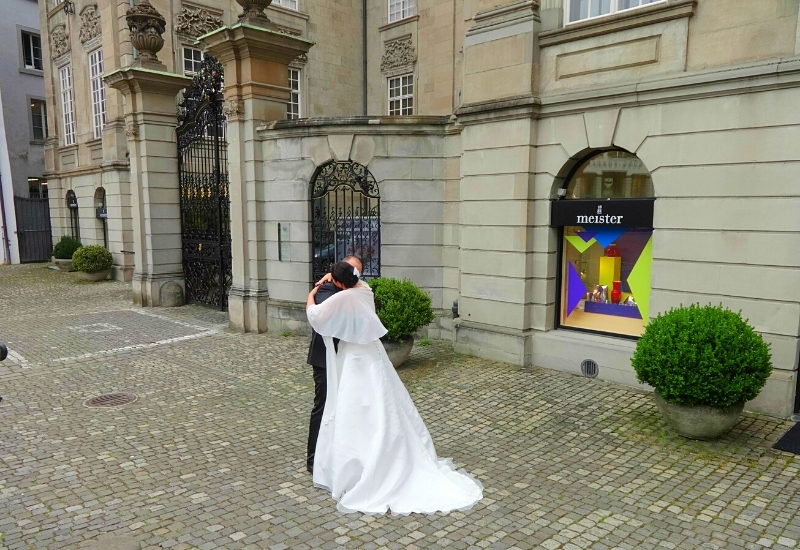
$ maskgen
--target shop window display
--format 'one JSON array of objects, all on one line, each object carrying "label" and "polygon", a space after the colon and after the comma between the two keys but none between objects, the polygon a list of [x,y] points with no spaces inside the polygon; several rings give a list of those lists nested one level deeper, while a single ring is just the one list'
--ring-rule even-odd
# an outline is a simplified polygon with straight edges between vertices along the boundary
[{"label": "shop window display", "polygon": [[624,151],[611,151],[598,154],[585,161],[567,182],[566,196],[553,204],[554,224],[562,227],[559,326],[635,337],[643,333],[649,311],[650,279],[652,259],[652,236],[653,184],[647,169],[638,158]]}]

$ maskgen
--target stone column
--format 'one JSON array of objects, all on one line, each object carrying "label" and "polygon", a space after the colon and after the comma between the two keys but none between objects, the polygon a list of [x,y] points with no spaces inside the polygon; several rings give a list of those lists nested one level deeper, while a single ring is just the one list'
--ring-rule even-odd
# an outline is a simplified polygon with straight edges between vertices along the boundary
[{"label": "stone column", "polygon": [[[286,108],[290,94],[288,79],[289,64],[298,57],[307,53],[313,42],[275,31],[264,15],[264,19],[254,18],[250,23],[221,28],[200,38],[205,51],[217,57],[224,67],[229,173],[230,183],[233,280],[229,296],[230,327],[247,332],[265,332],[267,328],[267,303],[268,299],[266,261],[267,251],[255,243],[265,240],[264,207],[265,191],[261,142],[257,140],[257,127],[265,122],[286,119]],[[253,23],[263,25],[256,28]]]},{"label": "stone column", "polygon": [[185,287],[182,264],[180,204],[176,134],[177,119],[176,98],[178,92],[190,84],[190,78],[166,72],[166,66],[158,60],[157,54],[164,45],[165,19],[145,0],[128,10],[126,17],[132,42],[139,52],[137,60],[130,66],[115,71],[105,76],[106,83],[121,92],[125,99],[125,120],[130,162],[131,213],[132,217],[134,250],[133,299],[135,304],[143,306],[180,305]]},{"label": "stone column", "polygon": [[134,303],[143,306],[162,306],[161,289],[165,283],[174,282],[184,288],[181,249],[181,229],[176,134],[176,94],[191,83],[189,78],[170,73],[135,67],[126,67],[113,72],[105,77],[106,83],[124,94],[126,105],[125,117],[130,155],[131,195],[134,242],[134,264],[133,285]]}]

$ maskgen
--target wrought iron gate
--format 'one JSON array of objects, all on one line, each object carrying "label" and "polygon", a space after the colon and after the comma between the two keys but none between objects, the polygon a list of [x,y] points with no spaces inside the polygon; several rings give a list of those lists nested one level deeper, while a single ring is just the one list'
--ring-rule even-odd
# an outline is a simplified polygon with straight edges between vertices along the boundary
[{"label": "wrought iron gate", "polygon": [[49,205],[49,199],[42,199],[14,197],[20,258],[21,263],[41,262],[50,261],[53,246]]},{"label": "wrought iron gate", "polygon": [[225,311],[228,301],[227,295],[232,279],[229,187],[227,163],[226,120],[223,111],[223,68],[214,56],[205,55],[199,72],[186,90],[178,111],[179,126],[177,130],[183,265],[187,302],[214,305]]},{"label": "wrought iron gate", "polygon": [[365,166],[351,161],[341,162],[334,161],[319,167],[312,179],[311,209],[312,227],[312,276],[314,282],[330,271],[331,265],[349,255],[359,256],[363,264],[363,276],[368,279],[380,276],[380,201],[378,184]]}]

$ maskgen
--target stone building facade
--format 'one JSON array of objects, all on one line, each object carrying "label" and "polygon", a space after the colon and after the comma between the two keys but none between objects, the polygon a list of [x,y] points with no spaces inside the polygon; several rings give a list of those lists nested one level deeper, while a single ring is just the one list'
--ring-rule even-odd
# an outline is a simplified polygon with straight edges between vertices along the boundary
[{"label": "stone building facade", "polygon": [[[800,264],[794,251],[800,242],[796,212],[800,198],[800,116],[795,106],[800,98],[800,0],[613,0],[371,0],[342,3],[298,1],[295,12],[269,7],[269,18],[286,30],[276,33],[233,22],[233,4],[207,3],[227,27],[200,35],[196,44],[224,62],[233,267],[229,299],[231,326],[243,331],[307,331],[303,307],[310,284],[326,263],[354,250],[369,257],[369,273],[412,279],[430,292],[438,315],[428,334],[451,340],[460,351],[522,365],[534,365],[636,385],[629,358],[648,319],[681,303],[720,303],[740,311],[771,344],[775,370],[764,391],[749,407],[786,417],[795,411],[800,328]],[[157,221],[160,202],[169,203],[171,235],[175,235],[175,164],[148,159],[147,135],[126,138],[119,98],[108,101],[108,121],[100,145],[87,138],[71,149],[52,138],[47,165],[62,194],[90,175],[110,173],[109,180],[129,183],[125,154],[132,143],[170,190],[169,199],[118,192],[120,208],[117,261],[124,262],[126,200]],[[103,41],[120,70],[106,77],[116,89],[146,76],[128,69],[121,20],[127,1],[100,9]],[[187,5],[152,1],[169,22],[161,60],[173,71],[178,62],[177,16]],[[288,120],[280,101],[294,96],[284,70],[302,66],[300,117]],[[183,283],[173,267],[168,277],[151,279],[146,303],[157,305],[163,281]],[[162,259],[152,254],[148,261],[181,265],[178,246]],[[53,59],[47,98],[56,98],[58,58]],[[66,16],[57,8],[46,15],[51,35]],[[124,121],[147,117],[128,102]],[[103,151],[103,162],[90,162],[93,145]],[[138,92],[126,85],[132,103]],[[73,35],[72,52],[82,47]]]},{"label": "stone building facade", "polygon": [[[85,244],[106,245],[114,257],[113,278],[130,282],[134,272],[134,251],[128,138],[135,129],[125,127],[123,94],[104,85],[102,76],[132,63],[136,57],[125,20],[126,11],[139,1],[123,0],[40,0],[39,5],[41,28],[47,30],[43,41],[47,103],[51,108],[46,155],[54,241],[65,235],[77,236]],[[293,97],[295,116],[346,115],[362,108],[361,6],[346,0],[311,2],[297,10],[297,0],[280,0],[268,9],[270,19],[289,35],[306,37],[320,44],[306,56],[295,60],[291,67],[297,90]],[[199,68],[202,52],[196,41],[198,37],[223,26],[235,23],[241,8],[232,0],[152,0],[151,4],[168,20],[164,47],[159,57],[170,72],[191,77]],[[67,197],[76,197],[69,208]],[[107,218],[100,218],[99,207]]]}]

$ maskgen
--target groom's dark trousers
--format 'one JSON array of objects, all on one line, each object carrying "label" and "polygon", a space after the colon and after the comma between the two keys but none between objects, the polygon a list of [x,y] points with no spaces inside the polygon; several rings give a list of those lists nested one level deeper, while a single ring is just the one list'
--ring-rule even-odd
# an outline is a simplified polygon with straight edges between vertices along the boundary
[{"label": "groom's dark trousers", "polygon": [[[313,366],[313,376],[315,384],[315,397],[310,419],[307,453],[307,467],[309,471],[313,471],[316,445],[322,419],[326,398],[327,389],[326,372],[326,348],[322,337],[313,330],[308,354],[307,363]],[[315,296],[315,303],[319,304],[340,290],[332,282],[321,285]],[[338,346],[338,340],[334,338],[334,344]]]}]

